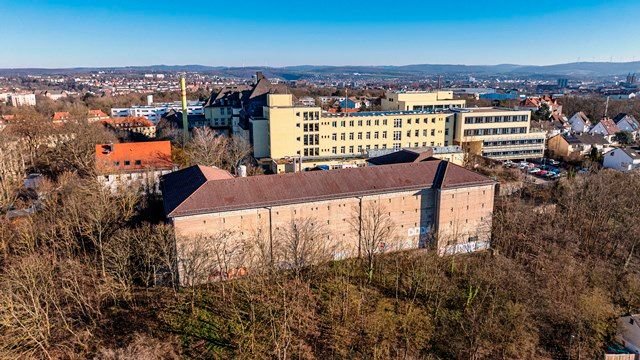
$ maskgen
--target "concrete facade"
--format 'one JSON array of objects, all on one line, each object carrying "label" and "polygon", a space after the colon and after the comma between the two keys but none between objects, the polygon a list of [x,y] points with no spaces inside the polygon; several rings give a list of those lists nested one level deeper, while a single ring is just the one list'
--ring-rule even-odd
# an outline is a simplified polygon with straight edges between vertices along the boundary
[{"label": "concrete facade", "polygon": [[394,92],[388,91],[381,100],[382,111],[430,111],[445,110],[451,108],[464,108],[466,105],[466,101],[462,99],[454,99],[453,91],[432,91],[434,92],[418,91]]},{"label": "concrete facade", "polygon": [[504,108],[472,108],[470,109],[455,109],[454,138],[454,143],[461,146],[471,153],[498,160],[516,159],[539,158],[543,157],[545,147],[546,133],[542,131],[531,131],[530,124],[531,110],[516,110]]},{"label": "concrete facade", "polygon": [[[331,258],[337,260],[362,255],[361,240],[358,229],[361,213],[364,219],[369,209],[378,209],[391,219],[393,231],[379,248],[380,252],[385,252],[415,249],[430,249],[444,255],[472,252],[487,249],[490,243],[495,183],[485,177],[454,186],[441,186],[436,184],[405,189],[378,192],[370,191],[336,196],[330,199],[313,200],[314,196],[289,203],[250,205],[228,210],[200,210],[193,212],[172,211],[166,207],[170,200],[165,202],[165,210],[175,229],[179,258],[181,249],[189,248],[191,242],[202,236],[214,237],[221,232],[233,233],[236,241],[244,243],[266,242],[273,253],[281,233],[290,229],[291,224],[309,219],[322,230],[323,244],[331,249]],[[471,172],[458,167],[447,170],[446,162],[436,160],[431,165],[426,163],[394,165],[399,172],[408,167],[427,168],[439,165],[437,177],[445,178],[447,171]],[[203,190],[207,197],[218,195],[212,193],[231,180],[211,180],[209,190]],[[374,173],[387,165],[367,168],[341,170],[341,174]],[[233,264],[236,270],[250,267],[250,255],[243,257],[247,263]],[[165,186],[165,196],[173,197],[169,184]],[[269,181],[278,181],[278,175],[271,175]],[[312,176],[330,176],[328,172]],[[305,176],[305,174],[287,174],[287,176]],[[168,176],[180,176],[179,172]],[[205,207],[202,203],[197,209]],[[187,193],[187,198],[194,198]]]}]

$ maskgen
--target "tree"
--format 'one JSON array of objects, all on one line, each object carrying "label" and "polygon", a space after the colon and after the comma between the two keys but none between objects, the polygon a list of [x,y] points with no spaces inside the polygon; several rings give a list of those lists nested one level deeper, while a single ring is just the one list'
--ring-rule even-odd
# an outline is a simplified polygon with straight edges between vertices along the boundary
[{"label": "tree", "polygon": [[65,124],[56,135],[52,145],[48,146],[38,160],[37,165],[42,171],[55,177],[65,172],[72,172],[84,177],[89,176],[94,176],[95,172],[95,148],[97,144],[104,144],[117,142],[115,135],[107,130],[99,124],[88,124],[85,122],[71,122]]},{"label": "tree", "polygon": [[532,114],[532,120],[549,120],[551,116],[551,112],[548,104],[544,103],[542,103],[538,109]]},{"label": "tree", "polygon": [[615,134],[615,140],[621,144],[623,145],[627,145],[633,143],[633,136],[631,133],[624,131],[620,131]]},{"label": "tree", "polygon": [[229,137],[220,135],[210,128],[195,129],[192,139],[186,146],[186,153],[189,157],[191,165],[195,165],[214,166],[235,173],[240,162],[251,154],[251,148],[248,142],[242,138],[238,137]]},{"label": "tree", "polygon": [[372,203],[370,202],[361,207],[359,205],[354,211],[350,223],[351,227],[358,236],[359,240],[358,245],[359,255],[365,259],[365,270],[370,282],[374,273],[376,256],[386,250],[394,241],[395,225],[391,217],[388,212],[378,199]]},{"label": "tree", "polygon": [[292,219],[288,225],[278,230],[275,236],[276,238],[273,247],[273,254],[275,265],[281,268],[287,269],[291,269],[298,273],[303,269],[312,265],[316,265],[333,259],[335,246],[330,243],[327,238],[325,229],[320,225],[317,219],[309,217]]}]

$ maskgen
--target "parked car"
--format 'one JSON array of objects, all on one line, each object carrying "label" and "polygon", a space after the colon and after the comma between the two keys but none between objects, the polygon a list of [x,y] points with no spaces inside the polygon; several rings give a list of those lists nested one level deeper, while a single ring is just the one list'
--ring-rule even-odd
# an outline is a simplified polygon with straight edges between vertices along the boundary
[{"label": "parked car", "polygon": [[535,167],[528,170],[529,175],[530,174],[533,174],[537,173],[541,171],[539,168]]},{"label": "parked car", "polygon": [[541,170],[537,172],[534,174],[537,176],[544,176],[549,172],[545,170]]},{"label": "parked car", "polygon": [[556,160],[552,159],[548,159],[548,163],[552,165],[556,166],[560,165],[560,162]]}]

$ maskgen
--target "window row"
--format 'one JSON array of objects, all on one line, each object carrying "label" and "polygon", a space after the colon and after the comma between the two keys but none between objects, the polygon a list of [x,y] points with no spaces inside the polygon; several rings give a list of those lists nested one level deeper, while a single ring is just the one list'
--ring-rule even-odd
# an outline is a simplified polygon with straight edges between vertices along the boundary
[{"label": "window row", "polygon": [[527,127],[516,127],[512,128],[498,128],[476,129],[468,129],[464,131],[464,136],[476,136],[491,135],[514,134],[523,134],[527,133]]},{"label": "window row", "polygon": [[545,143],[543,139],[531,139],[527,140],[516,140],[494,141],[485,141],[483,145],[483,146],[488,147],[510,146],[513,145],[541,144]]},{"label": "window row", "polygon": [[[302,114],[303,120],[307,121],[312,120],[319,120],[320,118],[320,113],[317,111],[313,112],[303,112]],[[296,114],[297,117],[300,117],[302,113],[298,112]]]},{"label": "window row", "polygon": [[514,115],[512,116],[491,116],[469,117],[465,117],[465,124],[493,123],[512,122],[523,122],[528,121],[528,115]]}]

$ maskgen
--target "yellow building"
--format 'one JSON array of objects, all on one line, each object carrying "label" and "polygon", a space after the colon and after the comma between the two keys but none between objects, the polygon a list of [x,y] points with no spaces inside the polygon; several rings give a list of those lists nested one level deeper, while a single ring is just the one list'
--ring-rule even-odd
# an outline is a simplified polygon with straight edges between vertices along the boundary
[{"label": "yellow building", "polygon": [[546,134],[542,131],[531,131],[530,126],[531,111],[527,110],[516,110],[505,108],[471,108],[469,109],[453,109],[452,111],[455,115],[454,120],[453,143],[462,146],[464,150],[470,153],[498,160],[537,158],[544,156]]},{"label": "yellow building", "polygon": [[336,168],[364,165],[369,150],[398,149],[408,147],[448,146],[453,140],[450,130],[454,115],[448,111],[393,111],[346,113],[333,114],[324,112],[318,107],[294,106],[291,94],[269,94],[263,112],[264,117],[255,117],[251,119],[254,156],[272,165],[274,172],[288,172],[294,162],[301,169],[324,165]]},{"label": "yellow building", "polygon": [[436,91],[432,92],[418,91],[390,92],[385,93],[385,98],[381,99],[382,111],[389,111],[397,110],[406,111],[432,111],[443,110],[451,108],[464,108],[466,105],[466,101],[461,99],[458,100],[454,99],[453,91]]}]

